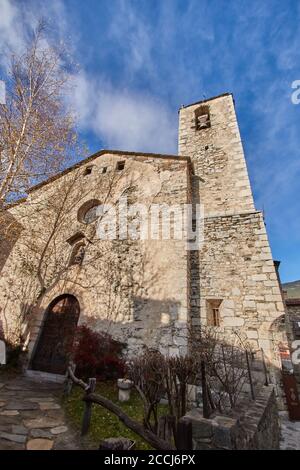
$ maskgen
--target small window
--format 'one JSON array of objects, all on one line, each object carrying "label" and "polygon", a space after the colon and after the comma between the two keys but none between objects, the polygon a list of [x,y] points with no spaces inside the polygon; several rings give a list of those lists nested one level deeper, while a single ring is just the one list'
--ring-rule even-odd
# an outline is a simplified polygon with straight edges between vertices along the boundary
[{"label": "small window", "polygon": [[78,211],[77,217],[79,222],[86,224],[89,224],[96,221],[98,217],[98,213],[99,207],[101,205],[100,201],[94,199],[89,201],[88,201],[82,205]]},{"label": "small window", "polygon": [[85,244],[83,243],[77,243],[74,247],[71,253],[69,264],[69,266],[77,265],[81,265],[83,261],[85,253]]},{"label": "small window", "polygon": [[213,326],[219,327],[220,325],[220,315],[219,308],[214,308],[212,309],[213,317]]},{"label": "small window", "polygon": [[215,327],[219,327],[220,325],[220,308],[222,301],[223,300],[217,299],[206,300],[207,320],[207,325]]},{"label": "small window", "polygon": [[103,167],[102,170],[102,174],[108,173],[107,172],[107,167]]},{"label": "small window", "polygon": [[124,170],[125,166],[125,161],[119,161],[118,163],[117,161],[117,165],[116,167],[117,171],[121,171]]},{"label": "small window", "polygon": [[92,173],[93,167],[91,166],[87,167],[86,167],[84,172],[84,176],[90,175]]}]

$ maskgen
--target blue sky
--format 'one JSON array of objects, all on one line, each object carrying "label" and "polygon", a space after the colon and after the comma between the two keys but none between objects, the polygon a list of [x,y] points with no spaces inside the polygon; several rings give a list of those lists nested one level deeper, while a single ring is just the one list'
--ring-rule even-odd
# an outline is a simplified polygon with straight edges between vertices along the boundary
[{"label": "blue sky", "polygon": [[47,2],[36,0],[0,0],[0,41],[18,48],[24,39],[26,26],[33,26],[39,15],[44,15],[55,30],[58,38],[68,42],[74,57],[80,65],[80,72],[75,78],[77,87],[72,96],[72,103],[78,115],[80,132],[87,142],[91,152],[104,148],[177,153],[177,113],[179,106],[229,91],[233,93],[257,209],[264,210],[274,258],[281,260],[281,276],[284,281],[300,279],[300,159],[300,106],[291,103],[292,81],[300,79],[300,1],[271,1],[139,0],[54,0]]}]

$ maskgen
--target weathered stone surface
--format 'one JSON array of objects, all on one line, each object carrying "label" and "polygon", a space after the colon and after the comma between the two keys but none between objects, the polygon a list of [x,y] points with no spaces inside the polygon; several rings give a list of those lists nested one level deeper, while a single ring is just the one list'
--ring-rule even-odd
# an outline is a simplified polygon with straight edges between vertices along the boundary
[{"label": "weathered stone surface", "polygon": [[192,422],[193,437],[193,443],[194,449],[279,449],[279,421],[278,412],[274,389],[269,386],[262,389],[255,402],[245,403],[233,412],[231,417],[217,415],[212,419],[204,419],[200,414],[200,410],[193,410],[186,415],[182,420],[187,420]]},{"label": "weathered stone surface", "polygon": [[62,420],[57,420],[47,417],[40,417],[42,418],[31,419],[27,419],[23,421],[24,425],[28,428],[44,428],[57,427],[64,424]]},{"label": "weathered stone surface", "polygon": [[38,409],[38,405],[34,403],[18,402],[9,402],[11,403],[7,404],[5,408],[8,410],[31,410]]},{"label": "weathered stone surface", "polygon": [[0,438],[0,450],[24,450],[25,446],[25,444],[18,443]]},{"label": "weathered stone surface", "polygon": [[54,398],[50,397],[46,396],[48,397],[30,397],[25,399],[25,401],[36,402],[40,403],[45,402],[47,403],[55,401],[54,400]]},{"label": "weathered stone surface", "polygon": [[60,426],[52,428],[50,432],[55,435],[57,434],[61,434],[66,432],[67,430],[68,432],[68,428],[65,426]]},{"label": "weathered stone surface", "polygon": [[39,405],[41,410],[47,410],[60,409],[60,406],[57,404],[53,402],[40,402]]},{"label": "weathered stone surface", "polygon": [[16,434],[20,434],[25,435],[28,433],[28,429],[25,427],[21,425],[12,425],[12,433]]},{"label": "weathered stone surface", "polygon": [[50,430],[42,429],[36,429],[34,428],[29,430],[30,436],[34,438],[53,438],[53,434],[51,434]]},{"label": "weathered stone surface", "polygon": [[24,443],[26,440],[26,436],[18,434],[13,434],[2,432],[0,432],[0,438],[3,439],[4,439],[18,443]]},{"label": "weathered stone surface", "polygon": [[19,415],[19,411],[15,410],[5,410],[0,412],[0,416],[14,416]]},{"label": "weathered stone surface", "polygon": [[27,442],[26,449],[29,450],[51,450],[53,446],[53,441],[52,441],[48,439],[42,439],[36,438],[38,439],[32,439]]}]

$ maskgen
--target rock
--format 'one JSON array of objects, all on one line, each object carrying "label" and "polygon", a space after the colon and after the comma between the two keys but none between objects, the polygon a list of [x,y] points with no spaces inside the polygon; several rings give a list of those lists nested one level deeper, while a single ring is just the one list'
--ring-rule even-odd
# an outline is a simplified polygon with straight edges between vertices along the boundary
[{"label": "rock", "polygon": [[4,432],[0,432],[0,438],[8,440],[13,442],[20,443],[24,443],[26,440],[26,436],[21,435],[17,434],[12,434]]},{"label": "rock", "polygon": [[30,437],[37,438],[50,438],[50,440],[53,436],[50,432],[50,431],[42,429],[32,429],[30,432]]},{"label": "rock", "polygon": [[50,397],[29,397],[31,398],[26,398],[25,401],[36,402],[40,403],[41,402],[53,402],[54,400],[54,398]]},{"label": "rock", "polygon": [[51,402],[41,402],[40,404],[39,402],[40,409],[43,410],[47,410],[60,409],[60,406],[58,404]]},{"label": "rock", "polygon": [[119,437],[121,438],[109,438],[104,440],[100,442],[99,449],[100,450],[127,450],[132,449],[135,443],[135,442],[127,438]]},{"label": "rock", "polygon": [[60,420],[58,420],[52,419],[48,417],[40,417],[42,418],[31,419],[27,419],[23,421],[24,425],[28,428],[44,428],[57,427],[62,425],[64,423]]},{"label": "rock", "polygon": [[24,444],[22,444],[6,440],[0,438],[0,447],[1,451],[6,450],[24,450]]},{"label": "rock", "polygon": [[6,407],[7,410],[33,410],[38,408],[38,405],[34,403],[18,402],[10,402]]},{"label": "rock", "polygon": [[52,428],[50,432],[55,435],[58,434],[60,434],[65,432],[69,429],[65,426],[60,426]]},{"label": "rock", "polygon": [[12,425],[12,433],[16,434],[20,434],[25,435],[28,433],[28,428],[27,430],[24,426],[20,425]]},{"label": "rock", "polygon": [[5,410],[0,412],[0,416],[14,416],[19,415],[19,411],[15,410]]},{"label": "rock", "polygon": [[33,439],[29,440],[26,446],[26,449],[29,450],[51,450],[53,446],[53,441],[49,439],[36,438],[38,439]]},{"label": "rock", "polygon": [[0,402],[0,407],[3,407],[6,403],[7,402],[1,401]]}]

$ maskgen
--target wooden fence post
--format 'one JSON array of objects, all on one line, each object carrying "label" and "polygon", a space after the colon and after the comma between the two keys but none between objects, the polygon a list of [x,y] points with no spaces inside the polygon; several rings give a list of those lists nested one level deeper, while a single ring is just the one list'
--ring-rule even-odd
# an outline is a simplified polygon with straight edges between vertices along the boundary
[{"label": "wooden fence post", "polygon": [[[83,416],[81,432],[81,436],[83,436],[87,434],[88,433],[91,419],[92,409],[92,402],[88,401],[85,401],[85,407]],[[88,388],[86,391],[86,396],[90,393],[94,393],[96,386],[96,378],[90,378],[88,381]]]},{"label": "wooden fence post", "polygon": [[209,418],[211,413],[211,409],[209,403],[208,390],[206,376],[206,371],[205,362],[201,360],[201,377],[202,393],[203,413],[203,417],[207,419]]},{"label": "wooden fence post", "polygon": [[192,450],[193,448],[192,435],[192,424],[191,422],[186,420],[187,419],[180,419],[177,425],[176,446],[177,450]]},{"label": "wooden fence post", "polygon": [[246,357],[248,373],[250,388],[251,392],[251,396],[254,401],[255,399],[255,395],[253,383],[252,378],[252,376],[250,364],[248,351],[246,349]]}]

